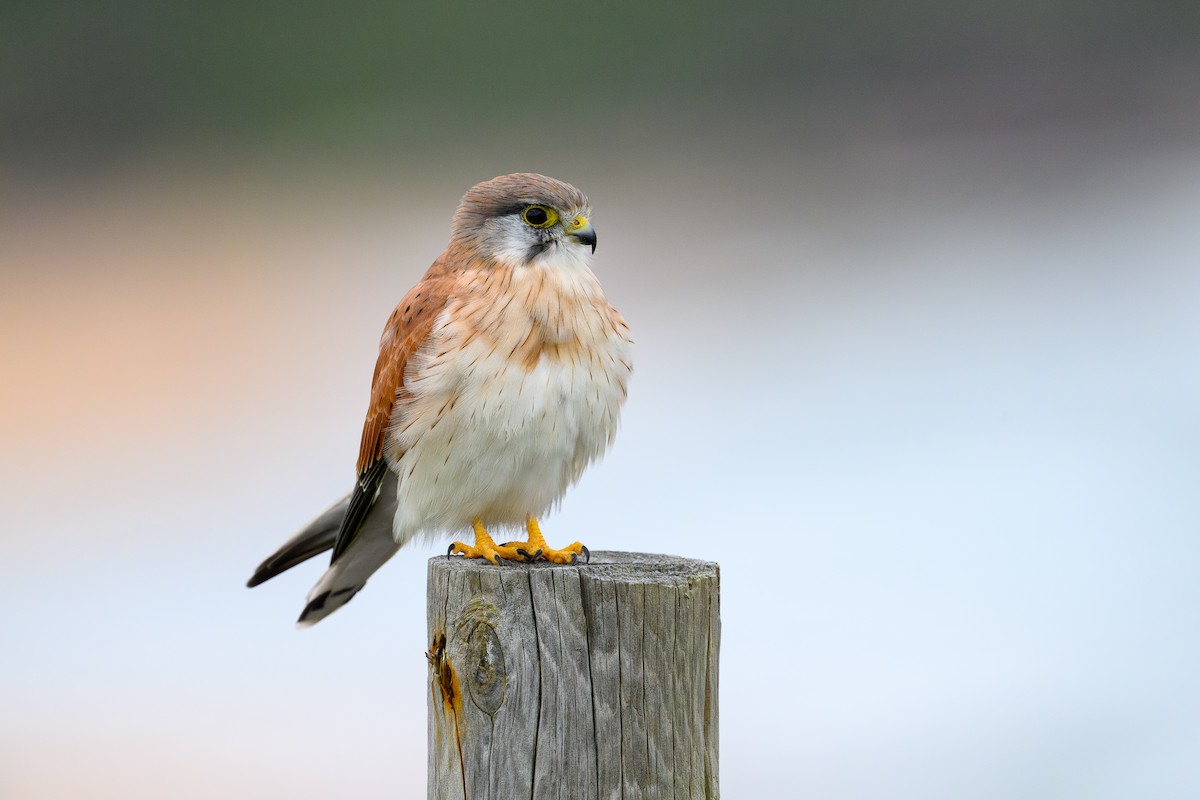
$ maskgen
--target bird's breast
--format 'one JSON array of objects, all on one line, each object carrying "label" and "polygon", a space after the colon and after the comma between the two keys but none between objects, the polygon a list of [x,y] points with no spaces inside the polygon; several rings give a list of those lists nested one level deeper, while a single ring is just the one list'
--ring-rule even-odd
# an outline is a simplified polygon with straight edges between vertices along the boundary
[{"label": "bird's breast", "polygon": [[488,419],[500,433],[512,433],[543,421],[565,434],[587,427],[601,427],[606,438],[625,395],[630,369],[628,332],[624,322],[607,301],[590,270],[526,269],[487,275],[469,292],[449,303],[433,333],[438,347],[422,371],[440,396],[453,395],[471,409],[476,420]]},{"label": "bird's breast", "polygon": [[471,290],[451,300],[439,318],[428,341],[409,365],[405,397],[398,403],[389,450],[399,462],[397,472],[416,481],[433,474],[450,478],[501,517],[501,510],[525,509],[520,514],[539,513],[552,503],[612,441],[631,372],[630,339],[625,323],[604,297],[590,270],[580,274],[554,274],[553,270],[532,270],[519,274],[481,276]]}]

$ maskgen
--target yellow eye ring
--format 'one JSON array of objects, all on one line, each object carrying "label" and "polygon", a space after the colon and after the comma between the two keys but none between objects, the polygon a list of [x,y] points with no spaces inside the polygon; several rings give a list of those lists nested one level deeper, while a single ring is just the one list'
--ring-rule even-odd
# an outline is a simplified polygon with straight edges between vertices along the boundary
[{"label": "yellow eye ring", "polygon": [[541,205],[531,205],[524,209],[521,216],[524,222],[529,225],[536,228],[543,229],[548,228],[556,224],[559,220],[559,214],[552,208]]}]

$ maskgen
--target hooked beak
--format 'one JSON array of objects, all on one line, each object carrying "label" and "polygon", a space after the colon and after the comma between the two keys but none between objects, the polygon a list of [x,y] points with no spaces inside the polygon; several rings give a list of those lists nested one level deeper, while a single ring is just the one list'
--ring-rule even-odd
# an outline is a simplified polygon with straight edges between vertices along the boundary
[{"label": "hooked beak", "polygon": [[581,216],[577,216],[566,229],[567,239],[577,243],[591,246],[592,254],[596,249],[597,237],[594,229],[586,217]]}]

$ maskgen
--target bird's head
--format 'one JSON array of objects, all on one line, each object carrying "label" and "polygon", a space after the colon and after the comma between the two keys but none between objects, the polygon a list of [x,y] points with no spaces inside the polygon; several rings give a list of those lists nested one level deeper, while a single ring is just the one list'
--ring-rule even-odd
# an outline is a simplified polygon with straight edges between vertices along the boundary
[{"label": "bird's head", "polygon": [[596,234],[590,222],[591,210],[586,195],[569,184],[536,173],[517,173],[498,177],[475,186],[464,195],[452,222],[452,240],[459,245],[471,249],[483,258],[516,266],[528,265],[539,259],[561,254],[569,261],[583,261],[596,247]]}]

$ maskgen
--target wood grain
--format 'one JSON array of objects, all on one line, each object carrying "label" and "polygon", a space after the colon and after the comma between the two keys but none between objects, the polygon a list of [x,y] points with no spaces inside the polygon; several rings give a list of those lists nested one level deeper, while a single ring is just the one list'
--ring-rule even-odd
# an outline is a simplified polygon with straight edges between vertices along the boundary
[{"label": "wood grain", "polygon": [[507,564],[503,566],[459,558],[432,558],[428,570],[429,676],[429,798],[439,800],[552,800],[609,800],[718,798],[718,750],[719,568],[714,563],[661,555],[595,552],[589,565]]}]

